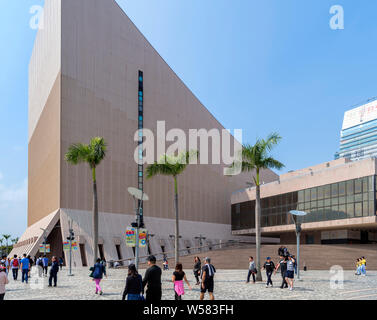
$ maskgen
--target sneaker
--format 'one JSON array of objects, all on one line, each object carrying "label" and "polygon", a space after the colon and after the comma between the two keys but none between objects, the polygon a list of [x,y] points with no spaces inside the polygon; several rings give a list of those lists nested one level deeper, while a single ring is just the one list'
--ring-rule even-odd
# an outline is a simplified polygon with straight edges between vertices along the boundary
[{"label": "sneaker", "polygon": [[97,290],[95,293],[96,294],[98,294]]},{"label": "sneaker", "polygon": [[291,287],[288,289],[291,291],[294,289]]},{"label": "sneaker", "polygon": [[101,290],[100,295],[103,295],[103,292]]}]

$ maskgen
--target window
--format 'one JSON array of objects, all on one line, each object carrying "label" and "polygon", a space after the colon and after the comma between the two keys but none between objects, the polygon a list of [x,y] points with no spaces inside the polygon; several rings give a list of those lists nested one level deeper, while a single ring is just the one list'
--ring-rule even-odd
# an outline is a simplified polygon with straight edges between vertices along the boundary
[{"label": "window", "polygon": [[362,217],[362,204],[360,201],[359,203],[355,203],[355,217]]},{"label": "window", "polygon": [[320,187],[318,187],[317,190],[317,198],[319,199],[323,199],[324,197],[324,187],[322,186]]},{"label": "window", "polygon": [[338,195],[338,184],[332,184],[331,187],[331,197],[337,197]]},{"label": "window", "polygon": [[305,192],[305,202],[309,202],[311,198],[310,191],[310,189],[306,189]]},{"label": "window", "polygon": [[354,190],[355,194],[361,193],[362,191],[362,179],[356,179],[354,183]]},{"label": "window", "polygon": [[338,192],[339,196],[344,196],[346,193],[346,183],[344,182],[340,182],[339,184],[339,188]]},{"label": "window", "polygon": [[324,185],[324,198],[326,199],[331,197],[330,185],[326,185],[325,187]]},{"label": "window", "polygon": [[353,180],[349,180],[351,181],[347,181],[346,186],[347,191],[347,195],[352,195],[354,192],[354,187]]}]

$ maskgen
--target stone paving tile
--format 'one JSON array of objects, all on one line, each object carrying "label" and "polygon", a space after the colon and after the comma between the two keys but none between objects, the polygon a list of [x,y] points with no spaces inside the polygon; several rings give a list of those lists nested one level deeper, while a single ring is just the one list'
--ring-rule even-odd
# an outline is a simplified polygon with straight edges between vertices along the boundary
[{"label": "stone paving tile", "polygon": [[[273,276],[274,287],[266,288],[265,283],[245,284],[245,278],[248,270],[218,270],[215,277],[215,298],[219,300],[305,300],[309,299],[318,300],[355,300],[359,299],[372,300],[377,300],[377,271],[368,271],[367,277],[357,276],[351,271],[343,271],[343,286],[337,285],[335,289],[330,286],[332,276],[329,271],[314,271],[302,272],[302,281],[295,281],[295,290],[280,289],[281,279],[279,272]],[[103,296],[95,295],[95,286],[89,275],[88,268],[78,268],[73,270],[74,276],[67,276],[68,272],[66,268],[58,274],[58,288],[49,288],[47,278],[39,278],[34,274],[30,280],[29,284],[22,284],[20,280],[16,281],[10,279],[5,298],[7,300],[120,300],[125,283],[126,269],[108,269],[108,278],[104,278],[101,284],[104,292]],[[174,300],[174,293],[171,281],[172,270],[163,272],[163,300]],[[195,280],[192,272],[188,271],[187,278],[194,287],[191,291],[186,288],[185,300],[199,300],[199,287],[195,285]],[[37,278],[39,282],[35,283]]]}]

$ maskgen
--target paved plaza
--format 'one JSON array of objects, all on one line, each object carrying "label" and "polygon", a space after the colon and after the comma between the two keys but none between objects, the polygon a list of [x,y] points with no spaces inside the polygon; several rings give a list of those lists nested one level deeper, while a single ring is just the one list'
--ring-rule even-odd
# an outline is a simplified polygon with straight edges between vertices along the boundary
[{"label": "paved plaza", "polygon": [[[334,280],[338,275],[332,274],[328,271],[314,271],[302,272],[302,281],[296,281],[294,291],[280,290],[281,278],[279,272],[273,277],[274,287],[266,288],[265,283],[245,284],[246,270],[218,270],[215,279],[215,299],[244,300],[303,300],[307,299],[322,300],[343,300],[347,299],[354,300],[360,299],[371,300],[377,299],[377,271],[369,271],[367,277],[355,276],[353,271],[343,271],[343,288],[340,281],[337,285]],[[73,270],[74,276],[67,276],[67,267],[58,273],[58,287],[48,288],[48,278],[38,278],[37,274],[31,277],[29,284],[22,284],[19,277],[18,282],[11,279],[7,287],[6,300],[119,300],[124,287],[127,269],[108,269],[108,278],[103,280],[101,284],[104,292],[102,296],[94,294],[95,286],[89,275],[88,268],[78,268]],[[171,281],[172,270],[163,272],[163,300],[174,300],[174,293]],[[193,286],[193,291],[186,290],[184,300],[199,300],[199,287],[195,285],[194,277],[188,269],[188,279]]]}]

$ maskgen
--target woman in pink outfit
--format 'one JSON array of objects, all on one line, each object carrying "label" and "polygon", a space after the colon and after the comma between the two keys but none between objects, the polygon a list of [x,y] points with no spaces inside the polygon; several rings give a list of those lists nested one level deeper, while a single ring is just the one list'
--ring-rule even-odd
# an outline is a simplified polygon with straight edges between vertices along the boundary
[{"label": "woman in pink outfit", "polygon": [[183,267],[181,263],[177,263],[176,266],[175,270],[172,277],[172,281],[174,284],[175,296],[175,300],[182,300],[182,295],[184,295],[184,280],[186,283],[191,291],[191,287],[187,279],[184,270],[183,272]]},{"label": "woman in pink outfit", "polygon": [[6,270],[5,266],[1,265],[0,266],[0,300],[4,300],[5,292],[5,287],[9,282],[6,272]]}]

